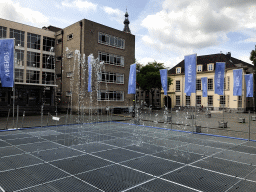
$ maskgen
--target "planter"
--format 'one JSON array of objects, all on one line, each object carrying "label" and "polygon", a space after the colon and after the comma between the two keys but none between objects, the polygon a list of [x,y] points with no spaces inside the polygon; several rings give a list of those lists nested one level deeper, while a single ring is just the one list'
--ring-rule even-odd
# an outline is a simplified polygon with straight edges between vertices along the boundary
[{"label": "planter", "polygon": [[201,126],[197,125],[195,126],[196,128],[196,133],[201,133]]},{"label": "planter", "polygon": [[253,116],[251,117],[252,121],[256,121],[256,116]]},{"label": "planter", "polygon": [[219,124],[219,128],[227,128],[227,123],[229,122],[218,122]]}]

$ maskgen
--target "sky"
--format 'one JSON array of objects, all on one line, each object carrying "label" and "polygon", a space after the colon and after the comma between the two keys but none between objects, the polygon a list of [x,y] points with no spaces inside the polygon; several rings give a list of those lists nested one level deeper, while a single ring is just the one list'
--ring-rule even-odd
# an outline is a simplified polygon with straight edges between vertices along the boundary
[{"label": "sky", "polygon": [[198,56],[211,54],[231,52],[231,56],[246,62],[251,63],[249,59],[250,53],[255,48],[256,42],[256,0],[162,0],[0,0],[0,18],[17,22],[40,28],[51,25],[61,28],[64,28],[84,18],[99,23],[122,31],[124,27],[123,21],[126,8],[129,14],[130,28],[132,34],[135,35],[135,57],[137,62],[143,64],[155,61],[163,63],[166,68],[171,68],[184,59],[184,56],[196,53]]}]

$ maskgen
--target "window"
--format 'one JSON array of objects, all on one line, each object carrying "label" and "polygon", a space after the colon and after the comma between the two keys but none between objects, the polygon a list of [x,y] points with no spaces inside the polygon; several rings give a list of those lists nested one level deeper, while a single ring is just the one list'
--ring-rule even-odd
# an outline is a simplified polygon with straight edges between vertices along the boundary
[{"label": "window", "polygon": [[26,72],[26,83],[33,83],[38,84],[39,82],[40,71],[28,70]]},{"label": "window", "polygon": [[23,78],[24,70],[22,69],[15,69],[15,82],[23,82]]},{"label": "window", "polygon": [[176,82],[176,91],[180,91],[180,81],[178,79]]},{"label": "window", "polygon": [[31,67],[35,67],[39,68],[40,66],[40,53],[38,53],[27,51],[27,66]]},{"label": "window", "polygon": [[214,69],[214,64],[208,64],[207,67],[208,67],[208,71],[213,71]]},{"label": "window", "polygon": [[98,101],[123,101],[124,99],[124,92],[122,91],[110,91],[100,90],[98,91],[98,95],[97,97]]},{"label": "window", "polygon": [[68,59],[69,57],[69,59],[73,57],[73,52],[68,52],[66,55]]},{"label": "window", "polygon": [[110,35],[100,32],[98,34],[98,43],[104,44],[110,46],[122,49],[126,48],[125,47],[125,40],[121,38],[120,38]]},{"label": "window", "polygon": [[62,43],[62,39],[57,39],[56,45],[57,43],[57,45],[61,43]]},{"label": "window", "polygon": [[225,105],[226,104],[225,101],[225,96],[220,96],[220,105]]},{"label": "window", "polygon": [[208,106],[213,106],[213,96],[208,96]]},{"label": "window", "polygon": [[201,79],[197,79],[196,82],[196,90],[201,90]]},{"label": "window", "polygon": [[42,75],[42,83],[45,84],[54,84],[54,73],[48,72],[43,72]]},{"label": "window", "polygon": [[242,108],[242,96],[238,96],[238,108]]},{"label": "window", "polygon": [[67,40],[69,40],[73,39],[73,34],[69,34],[68,36],[67,34]]},{"label": "window", "polygon": [[15,57],[16,63],[15,61],[16,66],[24,66],[24,51],[22,50],[15,50],[16,58]]},{"label": "window", "polygon": [[40,43],[41,35],[34,34],[30,33],[27,33],[27,48],[35,49],[40,50]]},{"label": "window", "polygon": [[116,75],[116,83],[119,84],[124,84],[124,74],[120,74],[118,72]]},{"label": "window", "polygon": [[0,26],[0,38],[6,38],[7,28],[2,26]]},{"label": "window", "polygon": [[15,38],[15,45],[18,46],[24,47],[24,37],[25,33],[26,32],[13,29],[10,29],[10,38]]},{"label": "window", "polygon": [[143,95],[144,91],[141,91],[141,97],[143,97]]},{"label": "window", "polygon": [[98,75],[98,81],[103,82],[115,83],[120,84],[124,84],[124,74],[114,73],[103,72],[99,72]]},{"label": "window", "polygon": [[45,54],[43,54],[43,68],[50,69],[54,69],[55,66],[54,61],[54,56]]},{"label": "window", "polygon": [[196,96],[196,101],[197,105],[201,105],[201,96]]},{"label": "window", "polygon": [[43,38],[43,50],[45,51],[49,51],[53,52],[54,50],[53,49],[55,45],[55,39],[54,38],[44,37]]},{"label": "window", "polygon": [[181,69],[182,68],[178,67],[176,69],[176,74],[180,74],[181,73]]},{"label": "window", "polygon": [[69,77],[73,77],[73,72],[67,72],[66,75],[66,77],[71,78]]},{"label": "window", "polygon": [[100,52],[99,51],[98,56],[100,62],[104,61],[104,63],[112,65],[120,66],[124,66],[124,57],[122,56],[115,55],[102,52]]},{"label": "window", "polygon": [[197,72],[202,72],[202,65],[197,65]]},{"label": "window", "polygon": [[208,90],[213,90],[213,79],[208,79]]},{"label": "window", "polygon": [[[228,78],[224,77],[224,90],[229,90],[230,86],[229,88],[230,82],[230,77],[228,76],[226,77]],[[227,78],[227,86],[226,84],[226,80]]]},{"label": "window", "polygon": [[190,96],[186,96],[186,106],[190,106]]},{"label": "window", "polygon": [[180,106],[180,96],[176,96],[176,106]]}]

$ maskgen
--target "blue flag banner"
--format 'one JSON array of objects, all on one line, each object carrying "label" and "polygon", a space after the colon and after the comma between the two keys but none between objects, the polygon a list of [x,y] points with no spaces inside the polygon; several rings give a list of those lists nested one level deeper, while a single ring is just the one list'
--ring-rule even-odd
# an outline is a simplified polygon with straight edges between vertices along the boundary
[{"label": "blue flag banner", "polygon": [[91,56],[88,56],[88,92],[92,92],[91,86],[92,74],[92,69],[91,58],[92,60]]},{"label": "blue flag banner", "polygon": [[208,94],[207,89],[207,82],[208,84],[207,79],[208,81],[207,77],[203,77],[202,79],[201,77],[202,87],[202,93],[203,97],[207,97]]},{"label": "blue flag banner", "polygon": [[129,81],[128,84],[128,94],[135,94],[136,92],[136,64],[134,64],[130,65]]},{"label": "blue flag banner", "polygon": [[246,86],[246,97],[253,97],[253,74],[246,74],[244,75]]},{"label": "blue flag banner", "polygon": [[0,39],[0,75],[1,79],[2,87],[13,87],[14,83],[14,43],[14,39]]},{"label": "blue flag banner", "polygon": [[196,93],[196,68],[197,56],[198,55],[195,54],[191,55],[185,56],[184,60],[185,64],[185,86],[184,91],[188,97],[189,95],[190,97],[191,93]]},{"label": "blue flag banner", "polygon": [[242,96],[242,74],[243,76],[242,72],[243,73],[242,69],[236,69],[234,70],[233,71],[233,96]]},{"label": "blue flag banner", "polygon": [[168,84],[167,81],[168,83],[167,78],[167,69],[161,69],[160,71],[161,81],[162,87],[164,91],[164,95],[167,95]]},{"label": "blue flag banner", "polygon": [[215,77],[215,94],[222,95],[223,95],[224,86],[224,82],[225,66],[225,62],[216,62]]}]

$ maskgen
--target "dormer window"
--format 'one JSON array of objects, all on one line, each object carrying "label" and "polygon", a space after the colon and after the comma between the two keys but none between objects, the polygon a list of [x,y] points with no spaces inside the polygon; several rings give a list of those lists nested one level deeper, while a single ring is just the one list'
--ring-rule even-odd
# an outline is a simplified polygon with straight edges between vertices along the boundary
[{"label": "dormer window", "polygon": [[176,74],[180,74],[181,72],[181,67],[177,67],[176,70]]},{"label": "dormer window", "polygon": [[202,65],[197,65],[197,72],[202,72]]},{"label": "dormer window", "polygon": [[214,64],[208,64],[207,67],[208,71],[213,71],[214,69]]}]

